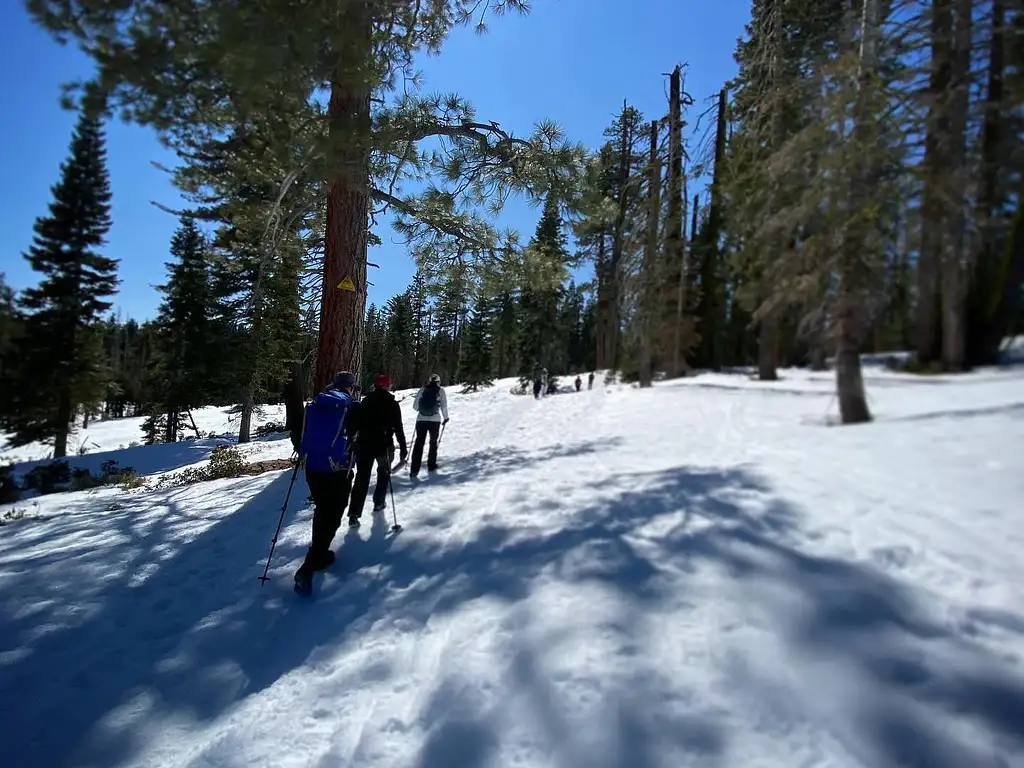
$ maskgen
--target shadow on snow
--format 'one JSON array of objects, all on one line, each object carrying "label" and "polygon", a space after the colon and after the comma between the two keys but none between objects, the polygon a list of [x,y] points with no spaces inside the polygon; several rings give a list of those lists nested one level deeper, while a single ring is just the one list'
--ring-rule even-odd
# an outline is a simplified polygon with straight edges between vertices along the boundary
[{"label": "shadow on snow", "polygon": [[[290,592],[290,573],[305,549],[309,511],[281,536],[272,583],[260,590],[258,577],[290,475],[283,471],[243,506],[200,531],[178,551],[164,551],[167,537],[195,519],[180,498],[166,493],[164,509],[142,532],[132,525],[138,509],[116,513],[120,540],[112,546],[89,540],[88,517],[81,516],[82,541],[70,558],[128,561],[123,574],[90,584],[59,580],[68,564],[11,559],[2,581],[16,587],[18,579],[53,579],[44,590],[65,601],[65,627],[45,632],[38,615],[18,615],[12,597],[7,598],[0,633],[0,691],[6,715],[0,720],[0,765],[109,765],[131,758],[144,744],[147,723],[169,715],[203,725],[307,662],[318,648],[353,644],[380,618],[402,617],[402,626],[413,630],[478,598],[503,601],[529,625],[527,598],[542,575],[569,584],[596,584],[620,594],[632,613],[669,603],[679,608],[689,576],[709,564],[752,592],[794,657],[823,656],[865,684],[848,708],[849,749],[874,766],[999,766],[998,758],[961,740],[958,731],[937,727],[943,714],[970,720],[992,744],[1018,750],[1024,727],[1024,689],[1009,668],[949,627],[928,619],[912,590],[869,565],[808,554],[798,511],[779,499],[753,511],[748,499],[772,493],[761,479],[745,469],[707,470],[679,467],[661,473],[612,475],[592,490],[599,500],[565,517],[556,532],[486,523],[472,539],[446,544],[406,532],[393,538],[378,520],[367,537],[349,534],[339,546],[339,562],[318,580],[312,601],[297,600]],[[728,734],[721,717],[678,704],[700,700],[650,669],[617,681],[604,695],[601,746],[580,744],[557,691],[539,660],[540,648],[523,633],[509,641],[506,698],[528,701],[540,737],[558,765],[655,767],[665,751],[722,765]],[[417,766],[455,768],[483,765],[498,748],[509,714],[480,709],[468,682],[453,673],[440,683],[418,720],[426,735]],[[449,484],[518,470],[528,463],[601,450],[595,443],[527,453],[505,448],[455,459],[446,468]],[[641,623],[627,613],[616,623],[625,647],[642,647]],[[736,665],[743,696],[771,699],[772,689]],[[800,600],[799,613],[758,591],[767,583]],[[301,508],[305,488],[298,482],[290,508]],[[131,577],[148,566],[155,572],[139,584]]]}]

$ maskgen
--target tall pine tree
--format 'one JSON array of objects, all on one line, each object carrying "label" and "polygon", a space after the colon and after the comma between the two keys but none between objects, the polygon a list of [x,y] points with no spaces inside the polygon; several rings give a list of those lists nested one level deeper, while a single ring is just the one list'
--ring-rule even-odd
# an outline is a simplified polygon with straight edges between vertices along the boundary
[{"label": "tall pine tree", "polygon": [[192,219],[184,218],[171,240],[170,253],[176,260],[167,264],[169,279],[160,289],[165,294],[157,318],[161,356],[158,362],[155,380],[160,383],[159,401],[150,417],[156,422],[143,426],[146,435],[156,435],[158,422],[166,442],[176,442],[190,409],[207,403],[211,394],[209,383],[215,379],[211,317],[211,281],[206,242]]},{"label": "tall pine tree", "polygon": [[53,187],[49,214],[35,220],[33,243],[24,257],[43,278],[38,286],[24,291],[19,302],[27,312],[24,337],[19,341],[20,376],[23,383],[15,394],[11,422],[13,446],[52,438],[55,458],[67,456],[68,438],[76,408],[82,403],[79,393],[98,391],[106,368],[97,357],[102,351],[90,328],[112,304],[104,299],[117,292],[116,261],[99,253],[110,227],[110,187],[101,114],[88,99],[73,134],[69,159],[62,164],[60,181]]},{"label": "tall pine tree", "polygon": [[463,339],[459,369],[461,379],[464,385],[463,393],[476,391],[482,386],[489,386],[493,383],[492,376],[492,340],[491,336],[492,316],[491,304],[482,293],[478,296],[469,320],[463,330]]}]

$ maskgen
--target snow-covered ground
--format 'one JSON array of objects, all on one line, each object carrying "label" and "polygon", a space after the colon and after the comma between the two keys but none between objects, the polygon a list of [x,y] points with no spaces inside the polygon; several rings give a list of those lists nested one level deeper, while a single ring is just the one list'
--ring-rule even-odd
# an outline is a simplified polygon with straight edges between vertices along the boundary
[{"label": "snow-covered ground", "polygon": [[[404,531],[392,537],[384,520],[337,539],[339,562],[316,579],[313,599],[291,593],[291,575],[305,551],[311,512],[302,480],[293,494],[267,586],[258,582],[290,478],[289,471],[141,493],[108,488],[39,498],[37,518],[0,527],[0,766],[134,766],[154,768],[556,766],[560,767],[817,766],[968,768],[1024,767],[1024,370],[1008,369],[965,376],[914,378],[872,369],[867,376],[876,423],[847,429],[822,426],[835,414],[832,376],[785,370],[777,384],[758,385],[739,375],[703,375],[642,391],[618,385],[538,400],[510,395],[507,381],[472,396],[450,393],[451,421],[442,441],[440,475],[415,483],[396,476],[395,500]],[[161,446],[131,450],[122,462],[158,473],[205,456],[160,459]],[[290,454],[288,441],[264,441],[247,449],[269,459]],[[138,437],[96,438],[113,450]]]}]

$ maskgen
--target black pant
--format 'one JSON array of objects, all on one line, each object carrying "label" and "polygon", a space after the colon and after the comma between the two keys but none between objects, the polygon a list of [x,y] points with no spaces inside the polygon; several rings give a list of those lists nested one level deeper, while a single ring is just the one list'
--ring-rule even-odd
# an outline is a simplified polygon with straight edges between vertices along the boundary
[{"label": "black pant", "polygon": [[541,380],[536,380],[533,384],[533,393],[534,397],[539,399],[543,385]]},{"label": "black pant", "polygon": [[344,511],[348,503],[352,482],[351,475],[348,469],[337,472],[323,472],[311,471],[307,469],[304,474],[315,506],[312,522],[312,529],[310,551],[320,553],[327,552],[340,525]]},{"label": "black pant", "polygon": [[360,518],[369,486],[370,477],[375,461],[377,465],[376,482],[373,494],[373,501],[375,506],[385,503],[389,486],[389,481],[391,462],[393,458],[393,450],[386,449],[382,452],[356,449],[356,475],[352,487],[349,514],[350,518]]},{"label": "black pant", "polygon": [[418,474],[421,465],[424,442],[429,433],[430,441],[427,463],[428,470],[435,470],[437,466],[437,453],[439,432],[441,424],[435,421],[416,421],[416,435],[413,447],[410,468],[410,474],[414,476]]}]

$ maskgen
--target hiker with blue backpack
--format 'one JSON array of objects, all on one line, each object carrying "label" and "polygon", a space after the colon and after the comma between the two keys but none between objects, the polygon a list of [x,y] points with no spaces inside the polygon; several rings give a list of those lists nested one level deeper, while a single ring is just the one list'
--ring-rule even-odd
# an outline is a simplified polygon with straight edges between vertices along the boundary
[{"label": "hiker with blue backpack", "polygon": [[426,385],[416,393],[412,407],[417,411],[416,432],[410,467],[410,476],[416,479],[421,466],[424,443],[429,435],[430,441],[427,462],[428,472],[434,472],[437,468],[437,456],[439,433],[442,426],[447,424],[449,420],[446,395],[441,383],[440,374],[432,373]]},{"label": "hiker with blue backpack", "polygon": [[327,568],[334,562],[335,556],[330,546],[339,527],[348,502],[352,484],[353,455],[351,451],[358,419],[354,412],[358,408],[356,378],[351,372],[344,371],[337,374],[328,388],[315,396],[305,409],[299,452],[300,461],[304,462],[306,479],[314,505],[310,545],[304,561],[294,576],[295,590],[301,594],[310,594],[313,573]]}]

